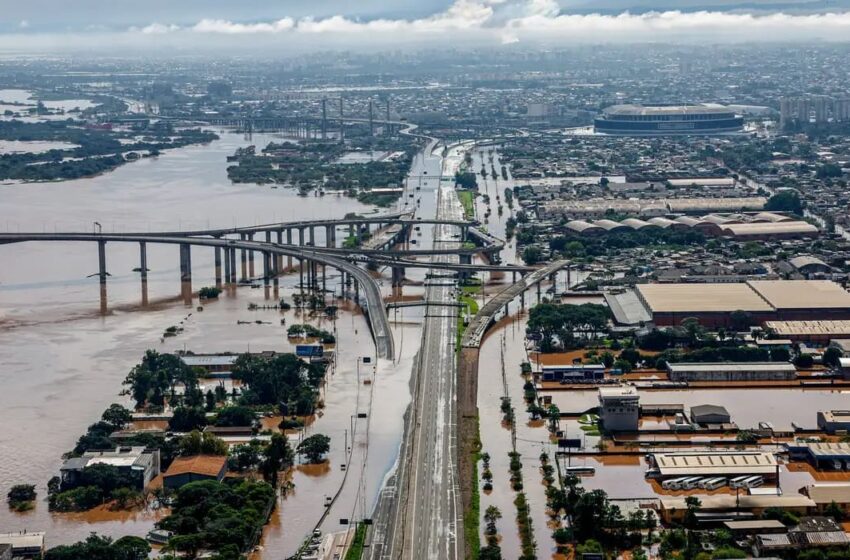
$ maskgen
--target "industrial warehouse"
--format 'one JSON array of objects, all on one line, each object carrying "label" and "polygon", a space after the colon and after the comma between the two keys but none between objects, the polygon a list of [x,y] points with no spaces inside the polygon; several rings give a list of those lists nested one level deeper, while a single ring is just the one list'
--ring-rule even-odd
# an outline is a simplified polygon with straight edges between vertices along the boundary
[{"label": "industrial warehouse", "polygon": [[765,323],[770,327],[781,321],[850,320],[850,293],[834,282],[823,280],[757,280],[739,283],[711,284],[675,283],[665,284],[641,284],[636,286],[635,291],[638,299],[651,317],[654,324],[660,326],[678,326],[684,319],[695,318],[705,326],[714,328],[731,326],[732,312],[744,311],[753,322]]}]

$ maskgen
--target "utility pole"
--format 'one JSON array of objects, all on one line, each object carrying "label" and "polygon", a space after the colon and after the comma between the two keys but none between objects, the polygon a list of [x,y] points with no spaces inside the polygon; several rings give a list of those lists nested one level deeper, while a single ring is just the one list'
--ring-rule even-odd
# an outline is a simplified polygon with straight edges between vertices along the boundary
[{"label": "utility pole", "polygon": [[370,136],[374,136],[374,126],[373,105],[373,101],[371,98],[369,101],[369,122]]}]

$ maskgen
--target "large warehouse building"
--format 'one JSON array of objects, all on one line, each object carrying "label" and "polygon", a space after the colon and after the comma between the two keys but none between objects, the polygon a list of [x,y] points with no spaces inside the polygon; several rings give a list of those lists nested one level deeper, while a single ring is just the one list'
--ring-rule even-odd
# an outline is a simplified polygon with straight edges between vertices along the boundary
[{"label": "large warehouse building", "polygon": [[726,107],[714,104],[680,105],[647,105],[627,104],[611,106],[605,109],[600,117],[595,118],[594,127],[597,133],[620,135],[670,135],[693,134],[706,135],[739,132],[743,129],[743,117]]},{"label": "large warehouse building", "polygon": [[747,312],[755,322],[783,321],[850,320],[850,293],[834,282],[823,280],[759,280],[740,283],[706,284],[687,283],[671,284],[643,284],[636,286],[636,295],[651,316],[653,323],[659,326],[679,325],[685,318],[696,318],[704,325],[710,327],[730,326],[732,312],[739,310]]}]

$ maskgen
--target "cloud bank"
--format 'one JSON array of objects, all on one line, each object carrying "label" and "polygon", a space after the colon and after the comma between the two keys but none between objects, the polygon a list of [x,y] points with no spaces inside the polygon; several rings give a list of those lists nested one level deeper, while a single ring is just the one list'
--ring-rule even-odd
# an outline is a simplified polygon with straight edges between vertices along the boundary
[{"label": "cloud bank", "polygon": [[715,11],[669,11],[634,14],[626,12],[617,15],[601,14],[573,14],[562,12],[555,0],[455,0],[443,11],[417,19],[380,19],[362,20],[340,15],[322,18],[285,16],[271,21],[241,22],[219,19],[203,19],[191,23],[159,22],[102,33],[67,33],[60,37],[21,32],[0,36],[0,46],[36,38],[73,45],[108,38],[115,45],[172,45],[190,48],[194,47],[239,45],[239,39],[250,35],[262,46],[281,44],[321,47],[394,46],[431,41],[433,46],[451,46],[463,44],[503,44],[528,42],[554,44],[643,42],[730,42],[815,40],[850,41],[850,11],[812,14],[763,13],[755,14]]}]

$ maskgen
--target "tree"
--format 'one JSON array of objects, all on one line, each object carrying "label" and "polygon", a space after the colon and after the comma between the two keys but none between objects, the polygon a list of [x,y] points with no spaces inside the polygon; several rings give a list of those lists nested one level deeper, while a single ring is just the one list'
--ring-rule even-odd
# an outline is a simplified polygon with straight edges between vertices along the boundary
[{"label": "tree", "polygon": [[839,361],[842,356],[841,350],[833,346],[830,346],[824,351],[822,360],[824,364],[833,367],[839,367]]},{"label": "tree", "polygon": [[553,532],[552,536],[554,540],[558,546],[563,546],[568,544],[571,538],[571,533],[568,528],[563,527],[559,527]]},{"label": "tree", "polygon": [[258,440],[251,440],[250,442],[234,446],[230,450],[228,458],[228,468],[232,470],[241,472],[254,469],[260,464],[262,455],[262,443]]},{"label": "tree", "polygon": [[221,439],[210,433],[204,433],[194,430],[181,438],[179,442],[179,451],[181,455],[196,455],[201,454],[222,456],[227,455],[228,449],[228,445]]},{"label": "tree", "polygon": [[495,536],[497,532],[496,522],[503,517],[498,507],[491,505],[486,509],[483,517],[486,525],[485,532],[488,536],[488,542],[490,536]]},{"label": "tree", "polygon": [[803,215],[803,205],[799,195],[795,190],[783,190],[770,197],[765,205],[765,210],[770,211],[790,212],[796,215]]},{"label": "tree", "polygon": [[197,407],[181,407],[174,409],[172,417],[169,420],[169,430],[177,432],[188,432],[202,428],[207,424],[206,414],[203,408]]},{"label": "tree", "polygon": [[814,364],[814,360],[812,356],[808,354],[800,354],[794,358],[794,365],[800,368],[806,369],[811,368]]},{"label": "tree", "polygon": [[557,432],[559,426],[561,414],[560,409],[556,405],[552,404],[549,408],[547,413],[549,424],[549,431],[553,433]]},{"label": "tree", "polygon": [[751,313],[743,310],[735,310],[729,315],[730,325],[735,331],[746,331],[753,323],[753,318]]},{"label": "tree", "polygon": [[827,516],[832,517],[839,523],[843,521],[845,517],[844,511],[835,501],[831,501],[824,509],[824,514]]},{"label": "tree", "polygon": [[9,507],[18,511],[22,511],[30,509],[37,496],[35,485],[23,484],[19,484],[12,487],[7,494],[7,500]]},{"label": "tree", "polygon": [[256,420],[256,414],[249,408],[242,406],[229,406],[221,409],[217,414],[215,421],[215,426],[226,427],[231,427],[252,426]]},{"label": "tree", "polygon": [[122,429],[132,421],[132,414],[130,410],[119,404],[112,403],[102,414],[101,420],[111,425],[117,430]]},{"label": "tree", "polygon": [[269,445],[265,448],[265,458],[261,466],[261,469],[266,480],[271,483],[273,487],[277,487],[278,481],[278,473],[287,469],[292,466],[294,459],[294,454],[285,435],[278,433],[272,435]]},{"label": "tree", "polygon": [[523,252],[522,257],[524,261],[527,265],[532,265],[536,264],[541,261],[542,257],[542,250],[538,247],[534,246],[530,246],[525,248]]},{"label": "tree", "polygon": [[306,456],[311,464],[321,463],[324,459],[324,455],[330,450],[330,438],[322,434],[316,434],[307,438],[300,443],[297,448],[298,454]]}]

